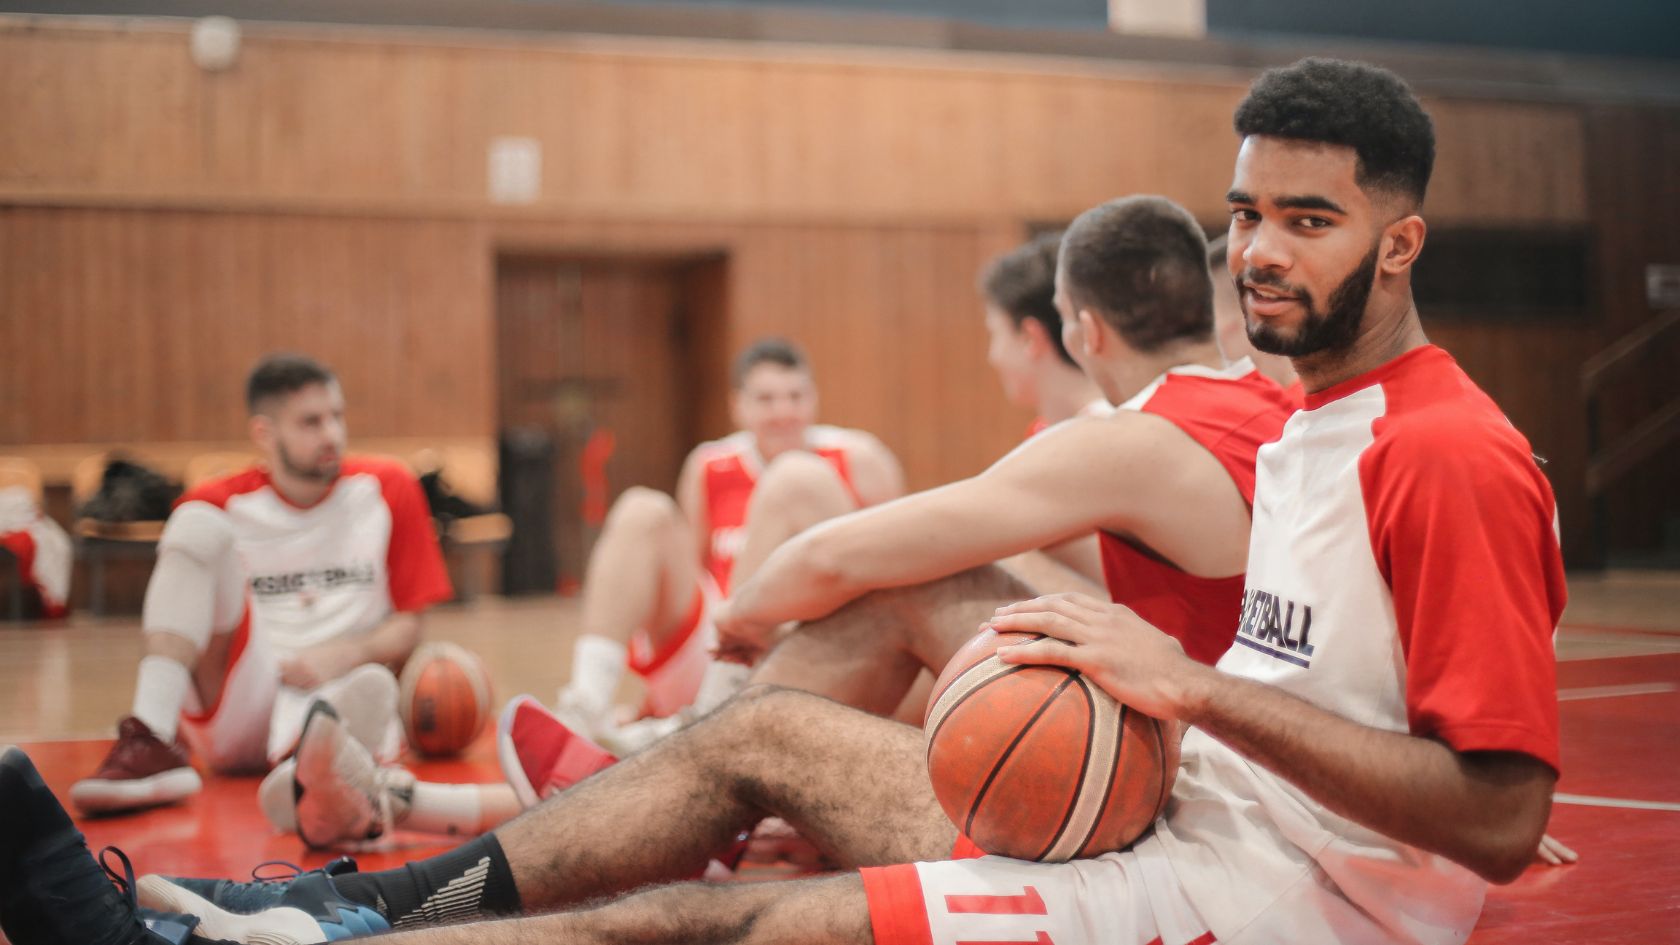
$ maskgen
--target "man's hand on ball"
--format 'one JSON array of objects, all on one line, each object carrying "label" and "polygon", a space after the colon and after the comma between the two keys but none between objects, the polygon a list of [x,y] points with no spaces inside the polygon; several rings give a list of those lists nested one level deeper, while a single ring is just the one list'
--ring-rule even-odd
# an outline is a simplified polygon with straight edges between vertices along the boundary
[{"label": "man's hand on ball", "polygon": [[1191,691],[1213,672],[1188,658],[1179,642],[1138,617],[1130,608],[1076,593],[1045,596],[999,608],[986,626],[1000,632],[1028,632],[1046,635],[1047,639],[1001,648],[996,653],[1004,663],[1057,665],[1080,671],[1119,701],[1158,719],[1176,719],[1183,716]]}]

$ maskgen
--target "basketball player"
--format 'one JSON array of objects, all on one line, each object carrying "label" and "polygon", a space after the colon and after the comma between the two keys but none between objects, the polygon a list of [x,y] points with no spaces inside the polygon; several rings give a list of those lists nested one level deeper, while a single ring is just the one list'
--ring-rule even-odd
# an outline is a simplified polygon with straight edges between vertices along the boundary
[{"label": "basketball player", "polygon": [[119,722],[119,737],[95,775],[72,786],[70,798],[85,813],[114,813],[182,800],[200,789],[200,779],[188,760],[189,744],[214,772],[261,772],[288,756],[300,733],[307,705],[319,697],[335,705],[371,750],[389,755],[399,747],[394,676],[420,638],[423,611],[452,595],[423,494],[411,472],[393,460],[347,457],[343,394],[332,372],[308,357],[275,354],[257,363],[246,384],[250,434],[263,464],[203,483],[183,496],[167,523],[148,588],[142,620],[147,651],[140,664],[132,713]]},{"label": "basketball player", "polygon": [[1097,386],[1082,370],[1063,342],[1060,317],[1053,302],[1056,261],[1062,233],[1044,233],[990,261],[980,274],[979,286],[984,302],[984,320],[988,334],[987,360],[997,375],[1007,400],[1014,404],[1033,407],[1037,414],[1028,431],[1029,437],[1058,422],[1079,415],[1105,413],[1109,405]]},{"label": "basketball player", "polygon": [[[308,876],[258,888],[270,909],[234,916],[191,890],[230,902],[253,890],[142,880],[142,901],[188,905],[209,937],[222,928],[263,928],[264,941],[319,940],[326,923],[372,911],[399,927],[579,903],[685,873],[752,819],[776,812],[859,873],[773,884],[658,886],[581,911],[396,934],[392,945],[581,940],[936,943],[983,940],[1167,943],[1222,941],[1463,942],[1478,916],[1487,883],[1513,880],[1527,862],[1544,827],[1558,768],[1552,633],[1565,598],[1550,492],[1523,440],[1444,352],[1427,344],[1410,293],[1410,269],[1424,245],[1420,207],[1433,158],[1433,128],[1417,100],[1396,76],[1368,66],[1310,59],[1261,76],[1236,113],[1241,146],[1231,190],[1230,270],[1240,278],[1250,336],[1261,349],[1293,358],[1309,401],[1261,456],[1240,640],[1214,668],[1187,658],[1181,644],[1121,606],[1070,596],[1036,599],[1000,610],[993,627],[1047,632],[1052,638],[1005,651],[1012,660],[1073,666],[1140,711],[1192,724],[1169,813],[1129,851],[1060,865],[987,858],[942,862],[957,836],[928,789],[919,731],[801,693],[756,686],[700,722],[452,853],[385,873]],[[112,886],[95,889],[96,867],[20,752],[0,759],[0,799],[10,843],[0,880],[32,857],[52,857],[51,891],[0,899],[0,915],[16,945],[59,940],[74,917],[101,912],[108,941],[142,941],[139,918]],[[1091,309],[1063,268],[1062,296],[1084,323]]]},{"label": "basketball player", "polygon": [[[861,431],[815,424],[818,394],[804,353],[784,340],[766,337],[739,354],[732,369],[731,414],[740,432],[695,447],[680,472],[675,499],[650,489],[629,488],[614,504],[589,560],[582,612],[583,632],[575,644],[572,678],[559,694],[558,711],[579,733],[592,738],[608,737],[616,727],[612,701],[626,667],[642,677],[646,693],[641,715],[668,716],[697,700],[715,642],[709,619],[710,609],[727,593],[738,556],[762,557],[763,551],[745,548],[750,505],[761,479],[779,476],[783,467],[807,462],[831,471],[847,492],[841,505],[831,510],[803,510],[795,500],[753,510],[752,519],[761,519],[755,543],[772,545],[821,517],[897,497],[904,487],[897,459],[873,436]],[[715,694],[703,700],[716,704],[738,687],[739,676],[713,674]]]}]

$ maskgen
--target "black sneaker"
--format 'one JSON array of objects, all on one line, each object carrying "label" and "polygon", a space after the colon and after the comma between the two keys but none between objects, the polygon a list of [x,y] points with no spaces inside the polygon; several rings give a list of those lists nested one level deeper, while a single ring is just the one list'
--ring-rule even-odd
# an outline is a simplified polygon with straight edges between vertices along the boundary
[{"label": "black sneaker", "polygon": [[392,925],[377,910],[342,897],[331,877],[355,870],[354,862],[345,857],[322,869],[301,873],[291,878],[239,883],[227,880],[173,879],[150,874],[139,881],[139,896],[146,905],[170,913],[193,915],[200,920],[199,933],[238,941],[280,945],[311,942],[334,942],[389,931]]},{"label": "black sneaker", "polygon": [[[149,874],[140,881],[140,897],[148,905],[176,912],[187,900],[179,899],[175,889],[183,890],[230,913],[250,915],[279,905],[293,882],[310,873],[323,873],[329,877],[358,872],[357,864],[351,857],[341,856],[318,869],[306,872],[296,865],[283,861],[267,861],[252,869],[252,882],[241,882],[233,880],[158,876]],[[276,869],[272,876],[264,872],[271,868]]]},{"label": "black sneaker", "polygon": [[198,934],[194,917],[138,909],[131,865],[119,850],[105,849],[119,858],[125,868],[121,876],[95,861],[82,836],[25,753],[14,747],[0,752],[0,930],[15,945],[212,945]]}]

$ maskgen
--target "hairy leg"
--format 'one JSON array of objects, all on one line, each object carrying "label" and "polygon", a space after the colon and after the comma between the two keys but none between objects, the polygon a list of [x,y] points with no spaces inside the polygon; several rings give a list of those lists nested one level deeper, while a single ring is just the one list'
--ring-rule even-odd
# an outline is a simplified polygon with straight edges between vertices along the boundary
[{"label": "hairy leg", "polygon": [[680,627],[694,599],[699,569],[689,525],[674,501],[662,493],[639,486],[626,490],[613,505],[588,561],[583,598],[582,625],[585,632],[627,643],[638,629],[647,631],[656,644]]},{"label": "hairy leg", "polygon": [[576,911],[417,931],[387,938],[394,945],[562,945],[566,943],[683,943],[689,945],[800,943],[804,945],[867,945],[872,941],[867,904],[860,876],[851,874],[812,879],[758,884],[716,884],[690,883],[660,887]]},{"label": "hairy leg", "polygon": [[1036,596],[1038,591],[1001,566],[988,565],[925,584],[871,592],[823,619],[804,624],[782,639],[755,671],[753,682],[806,690],[879,715],[890,715],[900,708],[924,668],[937,675],[956,652],[1000,606]]},{"label": "hairy leg", "polygon": [[923,759],[924,747],[919,729],[861,713],[807,693],[754,686],[703,720],[569,789],[495,831],[526,910],[553,908],[658,882],[693,876],[740,832],[768,816],[780,816],[837,863],[847,866],[891,864],[947,856],[957,834],[932,794]]}]

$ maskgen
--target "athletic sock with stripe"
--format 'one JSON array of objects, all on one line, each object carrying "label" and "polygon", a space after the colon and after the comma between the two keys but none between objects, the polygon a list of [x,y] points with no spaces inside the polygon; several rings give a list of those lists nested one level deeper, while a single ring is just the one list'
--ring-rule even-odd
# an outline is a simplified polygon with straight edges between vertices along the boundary
[{"label": "athletic sock with stripe", "polygon": [[521,912],[521,903],[507,859],[494,834],[486,834],[446,853],[385,871],[350,874],[333,878],[340,895],[376,908],[398,929],[512,915]]}]

